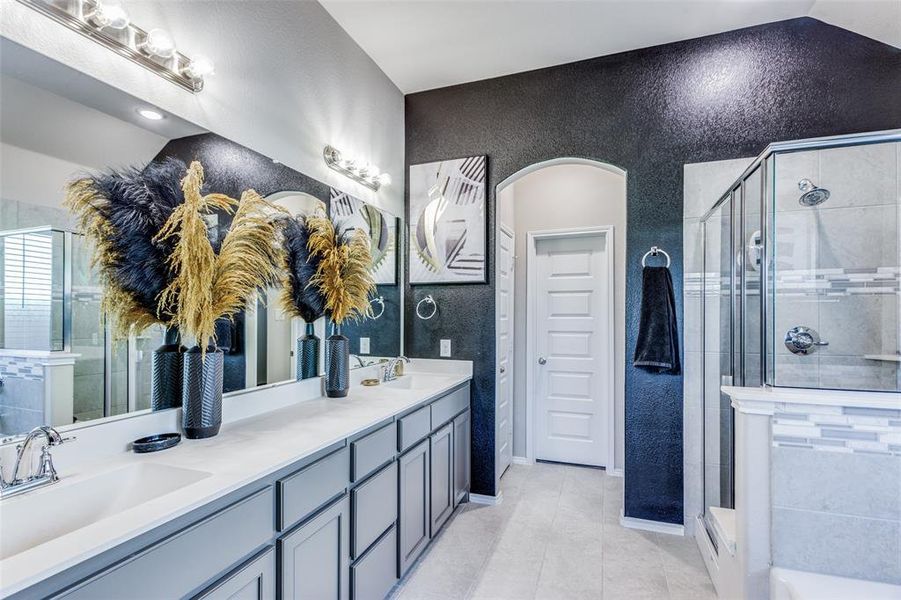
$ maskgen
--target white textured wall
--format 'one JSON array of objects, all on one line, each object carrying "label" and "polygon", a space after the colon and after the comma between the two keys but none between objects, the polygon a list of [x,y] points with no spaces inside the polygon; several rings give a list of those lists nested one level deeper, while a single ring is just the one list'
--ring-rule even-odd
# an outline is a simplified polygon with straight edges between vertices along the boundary
[{"label": "white textured wall", "polygon": [[514,456],[525,456],[526,412],[526,374],[533,365],[526,364],[527,294],[527,233],[531,231],[610,225],[614,225],[615,293],[615,442],[614,468],[621,469],[623,465],[625,332],[625,265],[626,181],[624,176],[596,167],[584,165],[557,165],[546,167],[524,176],[500,192],[501,220],[512,224],[515,231],[515,308],[514,331],[515,346],[514,363]]},{"label": "white textured wall", "polygon": [[[123,4],[136,24],[147,29],[160,26],[171,33],[184,54],[206,54],[216,62],[216,74],[208,79],[204,92],[191,94],[19,3],[6,0],[0,12],[0,34],[196,124],[256,150],[306,174],[347,191],[395,213],[403,215],[404,101],[401,92],[317,2],[276,0],[231,2],[211,0],[174,1],[156,0],[124,0]],[[322,148],[328,143],[369,160],[391,175],[394,183],[376,194],[328,169],[321,158]]]}]

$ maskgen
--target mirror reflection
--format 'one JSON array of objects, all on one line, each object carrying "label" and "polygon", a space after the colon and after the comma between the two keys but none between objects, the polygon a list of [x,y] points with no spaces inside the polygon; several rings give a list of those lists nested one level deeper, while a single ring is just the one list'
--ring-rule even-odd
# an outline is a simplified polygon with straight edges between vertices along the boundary
[{"label": "mirror reflection", "polygon": [[[343,332],[351,341],[352,367],[401,354],[401,275],[398,269],[399,218],[243,146],[168,114],[155,121],[141,115],[151,106],[36,54],[4,42],[0,94],[0,312],[0,438],[22,434],[36,426],[81,423],[151,409],[151,360],[154,350],[166,343],[166,330],[158,324],[124,337],[116,336],[102,311],[103,286],[92,262],[93,247],[79,228],[77,220],[63,205],[66,185],[74,179],[175,158],[187,164],[197,160],[203,164],[206,190],[239,198],[244,190],[252,189],[296,219],[314,213],[329,215],[342,228],[361,228],[369,234],[376,291],[371,295],[372,317],[344,325]],[[279,306],[277,287],[259,292],[248,310],[216,323],[216,341],[224,353],[223,392],[232,392],[298,379],[296,348],[307,327],[301,318],[288,316]],[[234,215],[222,210],[205,215],[208,239],[215,249],[229,231]],[[316,335],[323,340],[331,332],[324,317],[312,324]]]}]

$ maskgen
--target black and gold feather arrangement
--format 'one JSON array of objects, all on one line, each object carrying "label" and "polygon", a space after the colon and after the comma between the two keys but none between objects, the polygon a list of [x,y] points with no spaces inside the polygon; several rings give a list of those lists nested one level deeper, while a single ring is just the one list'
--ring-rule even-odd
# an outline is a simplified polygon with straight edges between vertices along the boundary
[{"label": "black and gold feather arrangement", "polygon": [[92,266],[97,267],[104,292],[103,310],[112,320],[117,335],[126,336],[158,323],[169,325],[170,318],[158,309],[158,296],[171,282],[173,276],[168,261],[175,247],[175,241],[153,239],[184,199],[180,183],[187,166],[180,160],[169,158],[159,162],[153,162],[144,167],[113,170],[74,181],[68,185],[66,203],[76,216],[81,230],[93,245]]},{"label": "black and gold feather arrangement", "polygon": [[325,314],[325,299],[319,287],[311,284],[321,261],[321,255],[311,253],[309,247],[310,233],[305,216],[285,218],[282,229],[285,252],[285,272],[280,301],[282,310],[292,316],[299,317],[309,324],[314,322]]}]

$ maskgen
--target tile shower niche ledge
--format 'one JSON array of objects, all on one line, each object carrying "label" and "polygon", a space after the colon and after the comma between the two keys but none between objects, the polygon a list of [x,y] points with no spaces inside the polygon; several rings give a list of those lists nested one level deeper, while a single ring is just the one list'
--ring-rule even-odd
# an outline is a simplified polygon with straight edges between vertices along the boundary
[{"label": "tile shower niche ledge", "polygon": [[901,410],[901,393],[890,392],[842,391],[813,389],[746,387],[723,386],[721,391],[732,399],[732,404],[737,410],[751,414],[771,414],[783,404],[897,410]]}]

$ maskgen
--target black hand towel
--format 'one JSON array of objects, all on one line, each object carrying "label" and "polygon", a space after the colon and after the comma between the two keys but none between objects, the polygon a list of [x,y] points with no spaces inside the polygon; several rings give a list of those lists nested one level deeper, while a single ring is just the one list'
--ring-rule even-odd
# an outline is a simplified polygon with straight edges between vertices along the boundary
[{"label": "black hand towel", "polygon": [[632,365],[659,372],[666,371],[677,375],[680,371],[679,346],[676,318],[674,292],[671,274],[667,267],[643,267],[643,274],[639,332]]}]

